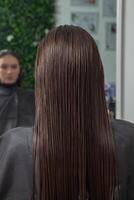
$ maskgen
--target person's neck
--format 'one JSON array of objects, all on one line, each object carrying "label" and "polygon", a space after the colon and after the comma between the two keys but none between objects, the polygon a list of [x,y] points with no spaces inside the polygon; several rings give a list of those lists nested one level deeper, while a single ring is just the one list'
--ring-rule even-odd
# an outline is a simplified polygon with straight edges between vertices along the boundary
[{"label": "person's neck", "polygon": [[11,90],[17,86],[16,83],[9,84],[1,83],[0,82],[0,86],[1,88],[10,89]]}]

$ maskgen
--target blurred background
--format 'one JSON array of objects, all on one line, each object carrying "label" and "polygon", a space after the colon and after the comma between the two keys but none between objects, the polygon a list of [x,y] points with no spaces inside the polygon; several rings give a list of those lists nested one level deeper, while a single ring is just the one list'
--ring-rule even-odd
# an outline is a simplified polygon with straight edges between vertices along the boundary
[{"label": "blurred background", "polygon": [[71,24],[78,25],[89,31],[96,41],[102,60],[104,66],[105,80],[105,89],[107,104],[113,113],[112,116],[125,119],[134,122],[134,112],[132,108],[134,100],[134,93],[132,92],[134,88],[134,81],[133,76],[134,72],[133,61],[133,56],[134,49],[133,40],[134,30],[132,27],[134,16],[133,10],[134,4],[134,0],[55,0],[0,0],[0,49],[10,49],[16,52],[21,62],[22,72],[21,86],[25,88],[34,88],[34,67],[36,51],[38,43],[43,36],[52,28],[56,25],[65,24]]}]

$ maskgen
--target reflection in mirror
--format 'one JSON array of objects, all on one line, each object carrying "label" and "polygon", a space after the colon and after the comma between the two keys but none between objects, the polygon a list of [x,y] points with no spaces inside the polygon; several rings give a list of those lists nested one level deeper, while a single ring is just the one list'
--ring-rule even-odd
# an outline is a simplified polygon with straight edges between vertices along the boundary
[{"label": "reflection in mirror", "polygon": [[26,90],[18,86],[20,75],[21,68],[20,65],[19,59],[15,52],[8,50],[4,49],[6,50],[0,50],[0,136],[4,134],[5,134],[5,132],[13,128],[21,126],[30,126],[34,125],[34,92],[31,90]]},{"label": "reflection in mirror", "polygon": [[116,74],[116,0],[58,0],[57,5],[57,25],[64,24],[71,24],[80,26],[89,32],[93,37],[94,38],[99,49],[103,64],[104,68],[105,80],[105,88],[106,98],[111,117],[115,117],[115,102],[116,98],[115,96]]},{"label": "reflection in mirror", "polygon": [[[45,34],[54,26],[55,18],[54,14],[55,8],[55,1],[50,0],[44,1],[40,0],[16,1],[9,0],[5,1],[0,1],[0,66],[0,135],[3,134],[10,129],[20,126],[30,126],[34,125],[34,112],[35,108],[34,101],[34,91],[32,90],[34,87],[34,73],[35,57],[38,43]],[[21,69],[21,77],[19,72]]]}]

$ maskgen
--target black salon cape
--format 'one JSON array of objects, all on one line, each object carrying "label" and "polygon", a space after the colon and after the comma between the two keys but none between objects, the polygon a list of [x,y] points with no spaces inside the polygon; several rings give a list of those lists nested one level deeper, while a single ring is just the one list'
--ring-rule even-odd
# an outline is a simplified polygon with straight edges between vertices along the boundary
[{"label": "black salon cape", "polygon": [[[31,194],[32,188],[32,136],[33,128],[17,128],[10,131],[0,137],[0,200],[28,200]],[[112,124],[113,133],[116,146],[118,162],[119,171],[120,187],[120,200],[134,200],[134,124],[124,121],[119,120],[115,120]]]},{"label": "black salon cape", "polygon": [[8,87],[1,85],[0,86],[0,135],[4,133],[8,130],[16,127],[25,126],[25,127],[29,126],[33,126],[34,124],[35,107],[34,100],[34,93],[32,90],[28,89],[24,89],[20,88],[15,85],[8,86]]}]

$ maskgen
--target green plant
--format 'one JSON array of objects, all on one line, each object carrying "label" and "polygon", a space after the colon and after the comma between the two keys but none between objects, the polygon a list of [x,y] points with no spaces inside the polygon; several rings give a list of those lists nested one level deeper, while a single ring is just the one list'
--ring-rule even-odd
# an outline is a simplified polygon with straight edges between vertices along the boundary
[{"label": "green plant", "polygon": [[55,0],[19,0],[21,1],[15,0],[4,0],[0,2],[0,49],[10,49],[16,52],[19,57],[22,68],[22,74],[21,85],[22,87],[33,88],[34,86],[34,67],[36,51],[37,45],[41,38],[54,26],[55,22]]}]

